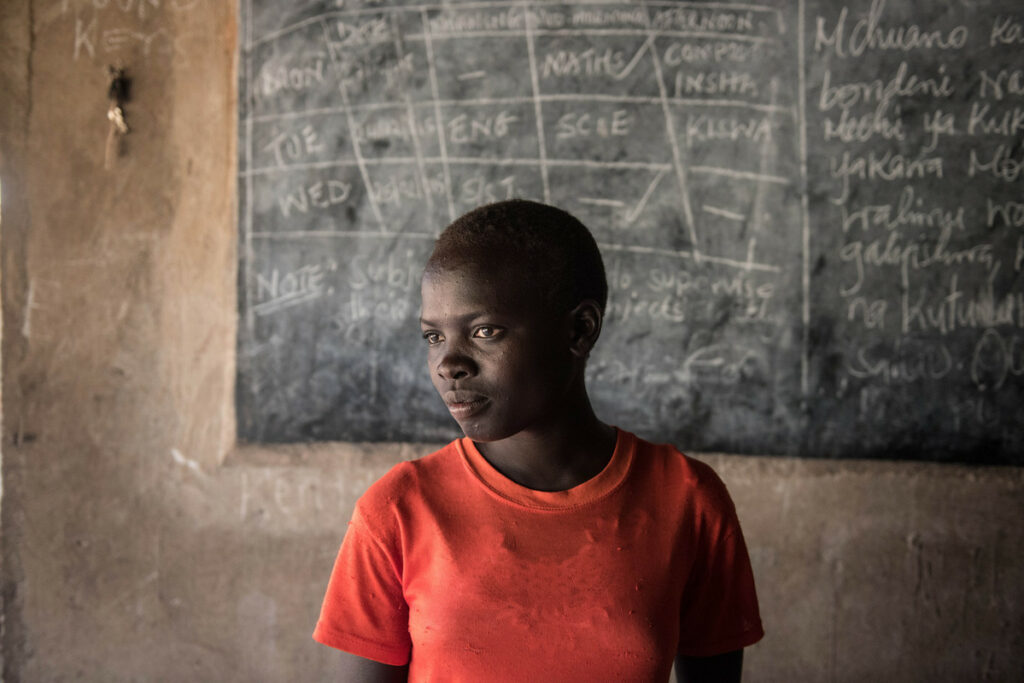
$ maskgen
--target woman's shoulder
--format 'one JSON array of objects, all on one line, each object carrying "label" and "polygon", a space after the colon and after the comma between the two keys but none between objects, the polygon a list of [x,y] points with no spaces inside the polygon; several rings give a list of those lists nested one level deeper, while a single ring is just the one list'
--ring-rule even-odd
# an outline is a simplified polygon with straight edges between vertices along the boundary
[{"label": "woman's shoulder", "polygon": [[686,454],[672,443],[654,443],[635,436],[636,444],[636,459],[637,467],[646,471],[651,478],[661,484],[656,488],[677,495],[683,493],[694,502],[715,507],[724,506],[731,508],[732,502],[724,483],[715,470],[707,463]]},{"label": "woman's shoulder", "polygon": [[357,507],[362,513],[371,515],[400,507],[405,507],[415,500],[442,488],[454,477],[458,475],[461,468],[461,457],[456,440],[435,451],[421,457],[401,462],[393,466],[382,476],[367,488],[364,494],[358,499]]}]

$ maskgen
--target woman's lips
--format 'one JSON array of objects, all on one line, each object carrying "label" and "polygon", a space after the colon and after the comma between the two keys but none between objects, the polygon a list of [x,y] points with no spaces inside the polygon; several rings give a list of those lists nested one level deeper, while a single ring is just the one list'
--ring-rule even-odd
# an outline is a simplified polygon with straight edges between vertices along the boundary
[{"label": "woman's lips", "polygon": [[468,417],[478,412],[489,401],[486,397],[468,392],[454,391],[445,393],[444,400],[452,416],[457,420]]}]

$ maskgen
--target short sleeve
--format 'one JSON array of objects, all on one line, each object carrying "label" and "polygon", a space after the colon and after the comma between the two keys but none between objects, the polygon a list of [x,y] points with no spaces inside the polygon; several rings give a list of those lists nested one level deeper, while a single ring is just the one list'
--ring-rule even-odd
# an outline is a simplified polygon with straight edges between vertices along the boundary
[{"label": "short sleeve", "polygon": [[762,638],[764,634],[760,618],[752,570],[742,532],[731,501],[722,484],[718,482],[725,498],[720,522],[708,526],[682,596],[679,649],[679,655],[703,657],[731,652],[753,644]]},{"label": "short sleeve", "polygon": [[313,637],[317,642],[389,665],[403,665],[409,662],[411,647],[408,625],[408,607],[404,599],[401,580],[401,564],[368,526],[357,505],[334,565]]}]

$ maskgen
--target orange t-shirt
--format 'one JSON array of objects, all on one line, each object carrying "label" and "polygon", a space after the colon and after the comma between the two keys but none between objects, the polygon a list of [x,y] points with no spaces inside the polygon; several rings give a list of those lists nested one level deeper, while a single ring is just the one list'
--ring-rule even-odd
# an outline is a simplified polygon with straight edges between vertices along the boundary
[{"label": "orange t-shirt", "polygon": [[707,657],[751,645],[763,636],[749,559],[734,507],[720,478],[706,465],[685,456],[670,445],[652,445],[620,429],[612,458],[599,475],[568,491],[544,492],[527,489],[502,476],[465,437],[422,459],[397,465],[360,498],[337,558],[313,638],[324,644],[391,665],[410,664],[409,681],[667,681],[676,653]]}]

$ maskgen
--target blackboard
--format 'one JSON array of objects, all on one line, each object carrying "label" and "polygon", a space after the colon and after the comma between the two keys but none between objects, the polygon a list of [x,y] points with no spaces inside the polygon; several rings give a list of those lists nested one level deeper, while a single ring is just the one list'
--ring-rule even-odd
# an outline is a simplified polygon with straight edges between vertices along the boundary
[{"label": "blackboard", "polygon": [[589,386],[600,417],[649,437],[697,451],[1024,464],[1024,10],[1013,0],[912,3],[891,1],[735,3],[632,2],[388,2],[243,0],[240,14],[238,431],[244,442],[439,441],[459,435],[428,380],[418,326],[419,272],[439,231],[456,216],[482,203],[515,196],[544,200],[570,210],[592,229],[605,255],[611,290],[606,329],[588,367]]}]

